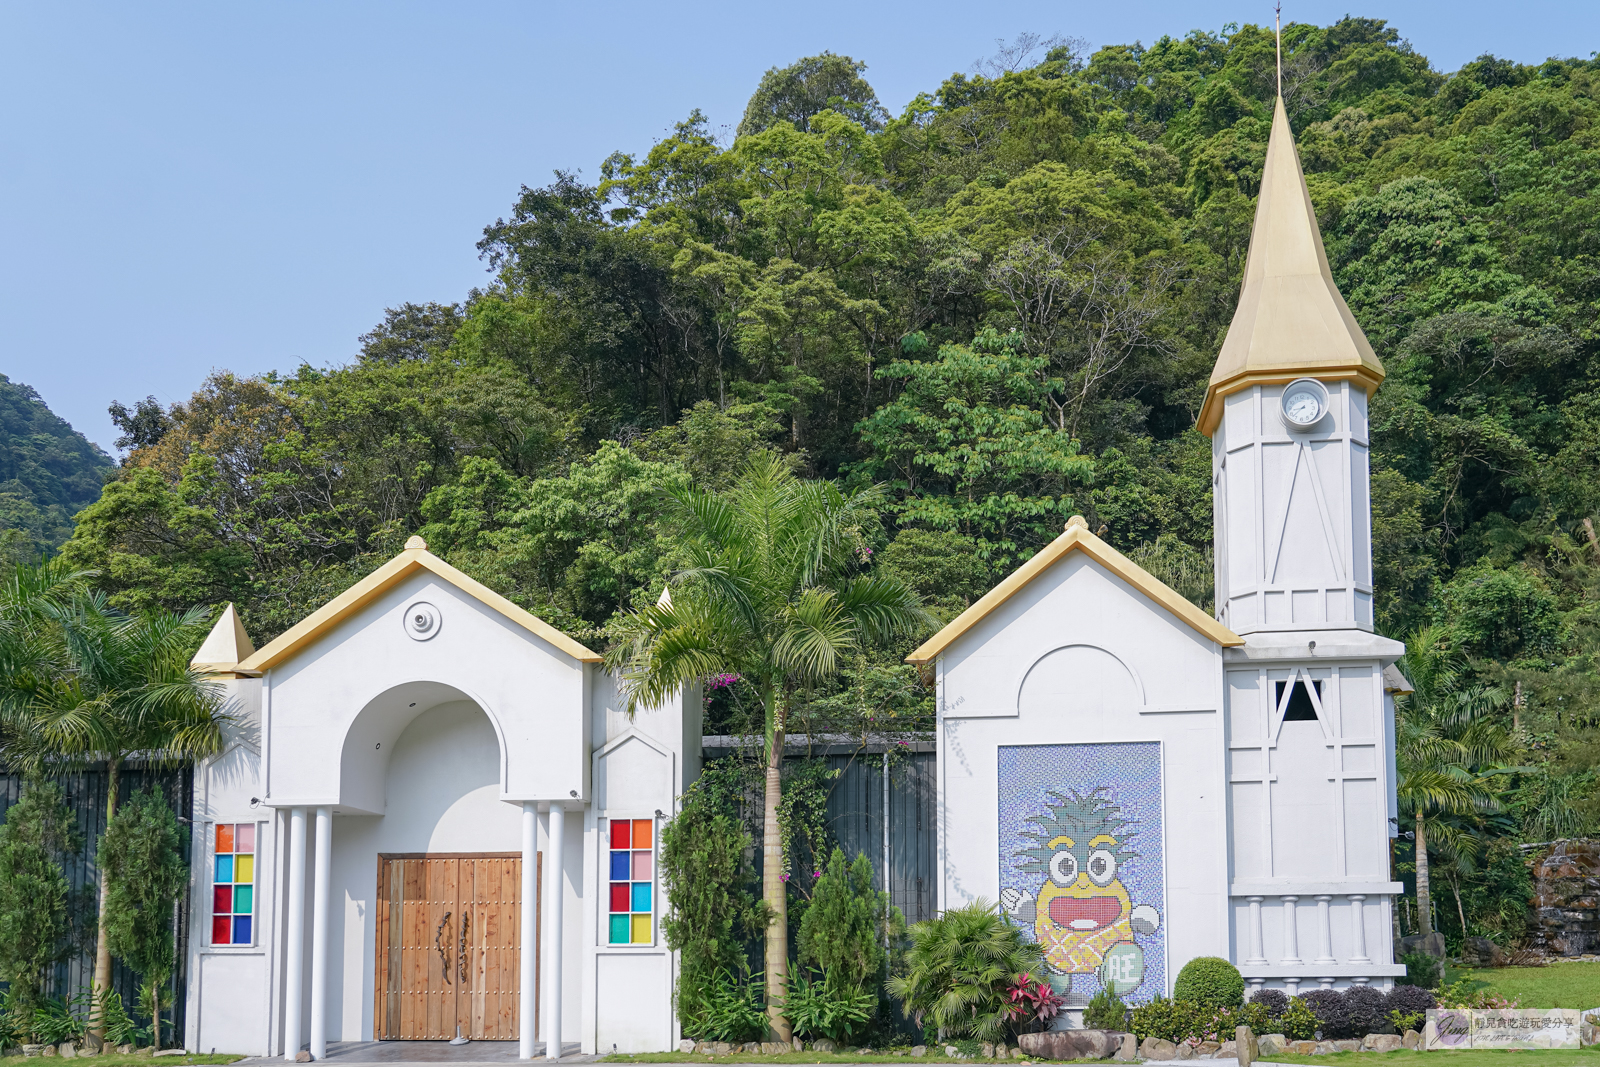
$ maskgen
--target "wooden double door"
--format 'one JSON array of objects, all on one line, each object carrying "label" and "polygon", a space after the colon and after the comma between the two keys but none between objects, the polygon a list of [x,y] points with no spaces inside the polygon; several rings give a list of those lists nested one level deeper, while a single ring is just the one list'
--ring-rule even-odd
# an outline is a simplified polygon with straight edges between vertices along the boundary
[{"label": "wooden double door", "polygon": [[521,854],[415,854],[378,856],[374,1038],[381,1040],[448,1040],[460,1033],[475,1040],[513,1040],[519,1036]]}]

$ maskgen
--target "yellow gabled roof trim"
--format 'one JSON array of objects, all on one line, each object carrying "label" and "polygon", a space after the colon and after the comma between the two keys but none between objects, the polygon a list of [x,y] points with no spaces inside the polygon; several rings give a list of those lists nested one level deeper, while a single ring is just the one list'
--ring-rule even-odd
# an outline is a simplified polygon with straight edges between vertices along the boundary
[{"label": "yellow gabled roof trim", "polygon": [[932,661],[959,638],[1070,552],[1081,551],[1201,635],[1224,646],[1244,645],[1244,639],[1206,614],[1183,597],[1088,530],[1082,518],[1075,515],[1064,532],[906,658],[909,663],[924,664]]},{"label": "yellow gabled roof trim", "polygon": [[460,571],[422,547],[414,547],[422,539],[413,537],[405,550],[238,665],[241,670],[259,672],[285,662],[419,569],[426,570],[499,613],[573,658],[585,663],[600,663],[602,657],[552,626]]}]

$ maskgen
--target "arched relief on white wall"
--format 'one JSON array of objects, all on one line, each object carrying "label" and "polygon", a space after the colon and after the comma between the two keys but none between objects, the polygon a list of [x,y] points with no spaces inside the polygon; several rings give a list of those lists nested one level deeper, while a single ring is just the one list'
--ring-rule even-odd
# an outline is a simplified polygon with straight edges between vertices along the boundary
[{"label": "arched relief on white wall", "polygon": [[1134,671],[1119,657],[1100,646],[1080,643],[1060,646],[1039,657],[1026,671],[1018,688],[1016,705],[1018,714],[1059,712],[1068,708],[1091,713],[1142,709],[1145,705],[1144,687]]},{"label": "arched relief on white wall", "polygon": [[401,734],[419,715],[442,704],[466,700],[476,705],[488,719],[498,744],[497,764],[500,791],[505,792],[506,746],[505,732],[493,708],[476,694],[458,685],[420,678],[390,686],[369,697],[347,727],[341,743],[338,783],[334,803],[343,809],[383,815],[386,803],[385,790],[390,756]]},{"label": "arched relief on white wall", "polygon": [[1193,703],[1151,704],[1147,702],[1145,685],[1137,670],[1125,660],[1101,646],[1085,643],[1073,643],[1054,648],[1038,658],[1025,672],[1017,690],[1016,707],[1018,716],[1032,709],[1046,710],[1070,707],[1092,711],[1134,710],[1141,714],[1196,712],[1216,712],[1216,704],[1207,694]]}]

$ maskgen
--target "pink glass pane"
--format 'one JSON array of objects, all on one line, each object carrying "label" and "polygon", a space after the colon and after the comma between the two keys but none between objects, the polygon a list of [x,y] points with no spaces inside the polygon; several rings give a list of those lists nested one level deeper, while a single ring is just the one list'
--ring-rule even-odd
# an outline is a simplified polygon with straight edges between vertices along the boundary
[{"label": "pink glass pane", "polygon": [[630,847],[630,822],[626,820],[611,820],[611,849],[626,849]]},{"label": "pink glass pane", "polygon": [[254,853],[254,838],[255,824],[237,824],[235,835],[235,850],[240,853]]},{"label": "pink glass pane", "polygon": [[225,854],[234,852],[234,824],[216,824],[216,846],[215,851],[219,854]]},{"label": "pink glass pane", "polygon": [[653,857],[650,851],[634,851],[632,855],[632,879],[638,881],[647,881],[653,878]]}]

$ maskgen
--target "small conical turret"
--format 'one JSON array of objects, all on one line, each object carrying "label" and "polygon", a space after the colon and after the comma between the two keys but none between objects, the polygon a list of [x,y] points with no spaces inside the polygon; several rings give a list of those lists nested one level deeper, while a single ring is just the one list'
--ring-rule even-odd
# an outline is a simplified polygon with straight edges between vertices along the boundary
[{"label": "small conical turret", "polygon": [[1325,381],[1350,380],[1370,394],[1386,373],[1334,283],[1281,97],[1275,102],[1274,115],[1239,303],[1216,363],[1197,423],[1203,433],[1212,434],[1221,418],[1221,398],[1255,384],[1284,383],[1305,375]]},{"label": "small conical turret", "polygon": [[254,647],[242,625],[233,604],[229,603],[219,616],[208,636],[190,662],[192,668],[210,673],[235,673],[240,664],[254,653]]}]

